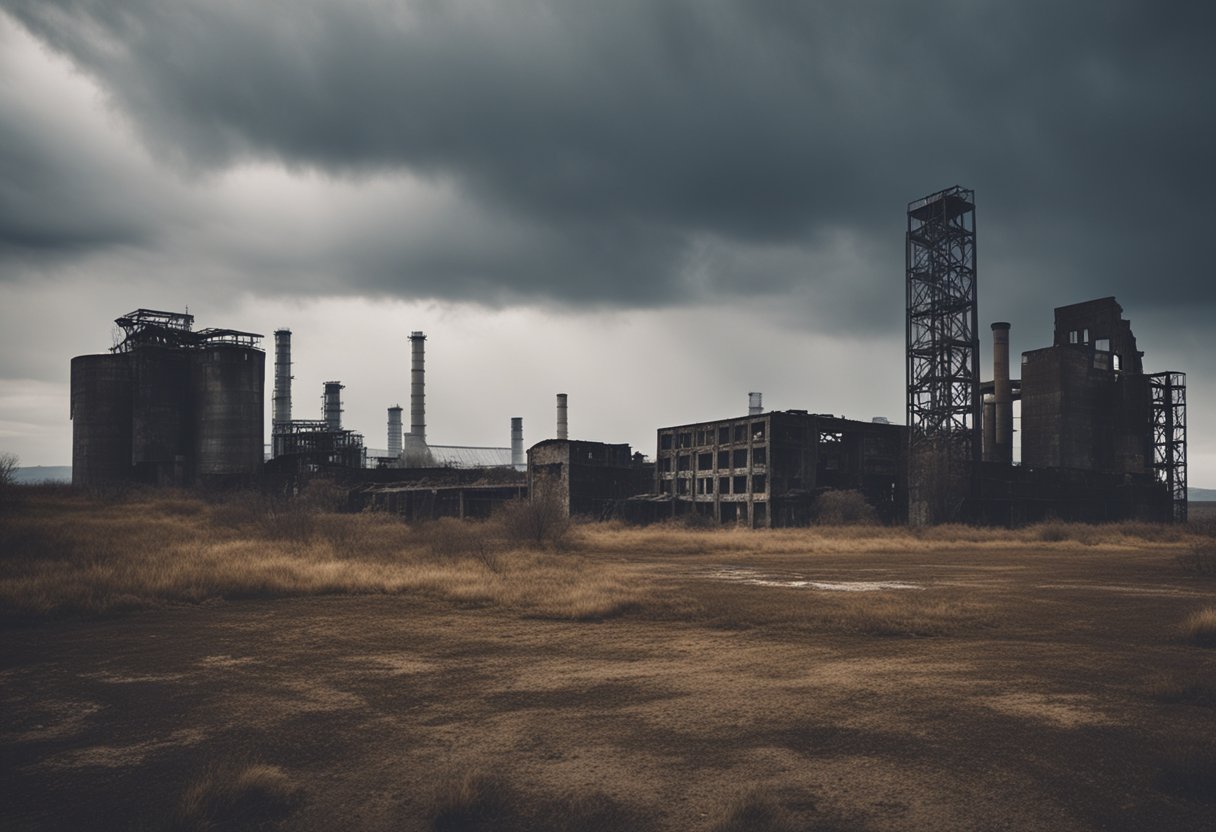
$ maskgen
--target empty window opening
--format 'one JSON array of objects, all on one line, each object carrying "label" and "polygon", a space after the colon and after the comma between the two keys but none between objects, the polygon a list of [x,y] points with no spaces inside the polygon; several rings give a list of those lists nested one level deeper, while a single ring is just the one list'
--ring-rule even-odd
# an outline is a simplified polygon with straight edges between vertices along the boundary
[{"label": "empty window opening", "polygon": [[677,485],[677,494],[684,495],[689,494],[689,480],[686,478],[680,478],[675,481]]},{"label": "empty window opening", "polygon": [[730,451],[719,451],[717,457],[717,467],[720,469],[728,469],[730,466]]},{"label": "empty window opening", "polygon": [[679,439],[679,447],[683,448],[692,447],[692,433],[687,431],[681,433]]},{"label": "empty window opening", "polygon": [[677,471],[686,471],[691,470],[691,455],[687,454],[680,454],[677,459]]},{"label": "empty window opening", "polygon": [[753,512],[754,521],[756,526],[763,526],[767,524],[767,504],[762,502],[754,503]]},{"label": "empty window opening", "polygon": [[752,457],[753,465],[765,465],[767,461],[767,449],[763,447],[753,448]]},{"label": "empty window opening", "polygon": [[733,431],[733,437],[735,442],[747,442],[747,425],[735,425]]},{"label": "empty window opening", "polygon": [[706,493],[705,486],[706,480],[702,478],[697,478],[697,494],[702,495]]},{"label": "empty window opening", "polygon": [[766,477],[763,475],[756,475],[752,477],[752,491],[755,493],[764,493],[766,490]]},{"label": "empty window opening", "polygon": [[718,444],[726,444],[730,442],[730,428],[728,426],[718,428]]},{"label": "empty window opening", "polygon": [[733,494],[747,494],[747,476],[735,476],[733,479]]},{"label": "empty window opening", "polygon": [[765,435],[765,422],[758,422],[751,425],[751,430],[752,440],[755,442],[760,442],[764,441]]},{"label": "empty window opening", "polygon": [[673,435],[670,433],[660,434],[660,450],[670,450],[673,445]]},{"label": "empty window opening", "polygon": [[706,430],[698,430],[696,433],[696,446],[702,446],[706,444]]},{"label": "empty window opening", "polygon": [[735,468],[746,468],[747,466],[748,451],[745,449],[738,449],[733,451],[732,466]]},{"label": "empty window opening", "polygon": [[712,452],[698,453],[697,460],[697,469],[703,471],[712,470],[713,466],[713,456]]},{"label": "empty window opening", "polygon": [[730,494],[730,477],[718,477],[718,494]]},{"label": "empty window opening", "polygon": [[671,494],[671,480],[662,480],[659,484],[659,492],[662,494]]},{"label": "empty window opening", "polygon": [[670,473],[672,469],[672,457],[661,457],[659,460],[659,471],[662,473]]}]

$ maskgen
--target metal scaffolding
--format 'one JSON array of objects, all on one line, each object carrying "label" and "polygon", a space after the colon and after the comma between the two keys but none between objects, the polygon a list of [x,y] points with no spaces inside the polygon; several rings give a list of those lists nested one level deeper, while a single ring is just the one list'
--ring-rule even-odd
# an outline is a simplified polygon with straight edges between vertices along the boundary
[{"label": "metal scaffolding", "polygon": [[1184,373],[1162,372],[1149,375],[1152,409],[1153,467],[1157,481],[1166,485],[1171,495],[1173,521],[1186,522],[1188,512],[1187,477],[1186,398],[1186,377]]},{"label": "metal scaffolding", "polygon": [[981,452],[982,401],[979,392],[979,359],[974,192],[957,185],[908,204],[907,257],[906,349],[907,417],[909,444],[909,520],[915,524],[958,520],[966,500],[973,495]]}]

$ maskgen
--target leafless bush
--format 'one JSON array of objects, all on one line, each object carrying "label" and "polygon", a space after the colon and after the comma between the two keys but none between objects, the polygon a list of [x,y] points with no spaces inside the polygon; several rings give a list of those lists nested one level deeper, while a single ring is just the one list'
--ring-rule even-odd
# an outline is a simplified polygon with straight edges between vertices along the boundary
[{"label": "leafless bush", "polygon": [[494,537],[493,530],[485,522],[473,520],[461,520],[449,517],[436,519],[419,525],[415,532],[416,539],[434,556],[440,558],[451,558],[468,557],[478,560],[495,572],[499,569],[498,544]]},{"label": "leafless bush", "polygon": [[502,528],[505,540],[511,544],[538,548],[545,547],[560,548],[568,541],[573,524],[558,499],[545,495],[539,495],[529,500],[515,500],[505,503],[496,514],[496,518]]},{"label": "leafless bush", "polygon": [[1203,541],[1192,545],[1189,551],[1176,556],[1177,563],[1186,571],[1190,573],[1205,576],[1216,576],[1216,541]]},{"label": "leafless bush", "polygon": [[263,764],[212,767],[188,787],[180,802],[175,828],[196,830],[260,828],[286,816],[299,801],[300,789],[280,767]]},{"label": "leafless bush", "polygon": [[852,490],[830,490],[823,493],[816,498],[813,508],[813,512],[817,522],[821,525],[851,525],[872,526],[878,523],[877,511],[868,502],[860,491]]},{"label": "leafless bush", "polygon": [[16,455],[9,453],[0,453],[0,513],[9,508],[15,503],[17,494],[16,477],[16,470],[19,466],[19,460]]}]

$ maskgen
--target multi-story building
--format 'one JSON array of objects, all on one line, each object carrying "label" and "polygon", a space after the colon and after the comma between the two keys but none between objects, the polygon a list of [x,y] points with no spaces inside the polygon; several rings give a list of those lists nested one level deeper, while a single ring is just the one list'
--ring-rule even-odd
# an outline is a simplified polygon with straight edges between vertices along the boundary
[{"label": "multi-story building", "polygon": [[885,521],[898,520],[906,503],[905,428],[879,420],[864,422],[793,410],[753,414],[748,416],[658,429],[655,489],[674,514],[696,512],[722,523],[735,523],[755,527],[803,526],[811,522],[813,500],[826,489],[860,490]]}]

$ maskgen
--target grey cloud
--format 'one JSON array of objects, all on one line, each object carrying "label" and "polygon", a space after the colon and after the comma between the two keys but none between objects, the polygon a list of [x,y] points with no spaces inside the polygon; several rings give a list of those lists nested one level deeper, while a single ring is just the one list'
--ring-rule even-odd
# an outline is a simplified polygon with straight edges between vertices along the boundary
[{"label": "grey cloud", "polygon": [[[492,233],[478,238],[454,228],[409,247],[380,232],[335,248],[345,291],[435,297],[638,305],[727,296],[745,290],[816,292],[834,299],[842,282],[886,303],[861,303],[824,321],[878,327],[898,314],[904,202],[955,182],[977,188],[982,275],[1009,272],[1019,283],[992,290],[1010,312],[1040,315],[1066,284],[1071,295],[1116,294],[1131,303],[1212,307],[1216,297],[1198,241],[1216,218],[1208,190],[1214,177],[1213,12],[1204,4],[1073,3],[820,4],[695,2],[333,3],[316,0],[238,3],[77,0],[12,0],[6,6],[31,31],[99,80],[155,153],[186,171],[220,170],[243,161],[268,159],[341,177],[369,177],[398,168],[454,182]],[[838,262],[824,241],[847,229],[866,256]]]}]

